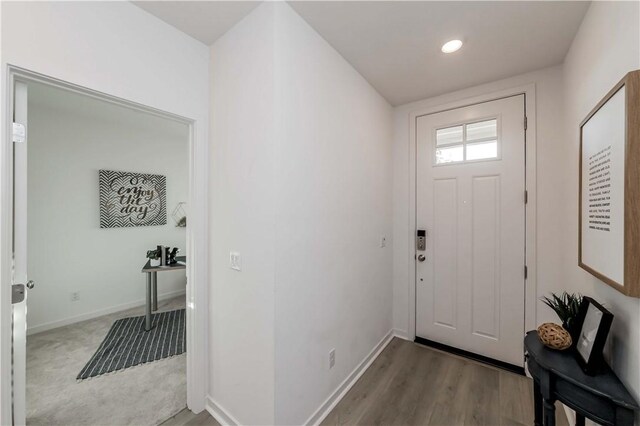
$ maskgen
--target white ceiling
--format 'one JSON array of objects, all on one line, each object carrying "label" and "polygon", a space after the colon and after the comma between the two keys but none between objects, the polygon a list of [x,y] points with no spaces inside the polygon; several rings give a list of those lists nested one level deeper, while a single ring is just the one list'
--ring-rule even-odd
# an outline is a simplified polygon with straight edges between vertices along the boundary
[{"label": "white ceiling", "polygon": [[132,1],[136,5],[187,34],[207,45],[211,45],[223,34],[254,9],[261,1]]},{"label": "white ceiling", "polygon": [[[391,104],[397,105],[461,89],[561,63],[567,52],[588,7],[590,2],[558,1],[438,1],[289,1],[290,5],[378,90]],[[254,8],[260,2],[227,2],[154,1],[135,3],[139,6],[206,44],[210,44]],[[441,53],[440,48],[443,43],[454,38],[462,39],[465,43],[460,51],[448,55]]]},{"label": "white ceiling", "polygon": [[[390,103],[397,105],[453,91],[561,63],[569,48],[588,6],[586,2],[523,2],[517,1],[477,2],[308,2],[289,2],[295,10],[360,72]],[[445,56],[440,50],[443,43],[452,39],[460,39],[465,42],[460,51]]]}]

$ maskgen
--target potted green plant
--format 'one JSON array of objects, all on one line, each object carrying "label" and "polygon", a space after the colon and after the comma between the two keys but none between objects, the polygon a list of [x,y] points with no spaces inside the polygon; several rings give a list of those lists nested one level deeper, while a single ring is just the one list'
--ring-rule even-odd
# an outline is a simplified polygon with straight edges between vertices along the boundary
[{"label": "potted green plant", "polygon": [[147,253],[146,257],[150,260],[150,266],[154,267],[155,266],[160,266],[160,255],[161,257],[159,250],[155,249],[151,250],[148,250]]},{"label": "potted green plant", "polygon": [[559,297],[556,293],[551,293],[551,297],[542,296],[541,301],[555,311],[562,323],[563,328],[568,331],[571,336],[574,343],[575,344],[580,331],[578,321],[579,311],[582,300],[582,295],[578,293],[568,293],[565,291]]}]

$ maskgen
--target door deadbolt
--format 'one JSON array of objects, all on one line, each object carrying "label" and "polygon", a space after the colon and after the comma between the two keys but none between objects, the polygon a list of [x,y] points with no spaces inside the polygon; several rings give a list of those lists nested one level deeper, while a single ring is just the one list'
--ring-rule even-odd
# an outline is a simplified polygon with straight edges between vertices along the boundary
[{"label": "door deadbolt", "polygon": [[426,231],[424,230],[417,230],[416,241],[416,250],[421,251],[425,251],[426,249]]},{"label": "door deadbolt", "polygon": [[419,254],[417,258],[419,262],[424,262],[426,260],[426,256],[422,254]]}]

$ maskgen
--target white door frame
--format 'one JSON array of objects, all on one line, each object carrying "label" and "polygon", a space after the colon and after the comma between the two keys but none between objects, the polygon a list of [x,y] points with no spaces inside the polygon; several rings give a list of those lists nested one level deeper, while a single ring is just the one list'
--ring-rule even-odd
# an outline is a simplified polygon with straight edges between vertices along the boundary
[{"label": "white door frame", "polygon": [[11,297],[10,290],[12,262],[12,243],[11,238],[13,222],[13,173],[11,124],[13,115],[13,89],[15,81],[38,82],[105,101],[128,108],[180,122],[189,127],[189,190],[188,199],[190,215],[186,232],[186,242],[189,259],[187,266],[186,306],[187,322],[187,406],[196,413],[204,410],[206,401],[208,370],[208,240],[208,147],[205,139],[197,137],[201,124],[196,120],[130,101],[14,66],[9,65],[7,70],[6,99],[3,100],[5,129],[1,136],[2,144],[0,151],[0,184],[0,352],[0,374],[3,378],[0,390],[0,424],[11,424],[11,383],[5,377],[11,377]]},{"label": "white door frame", "polygon": [[536,204],[537,200],[536,187],[536,114],[535,83],[507,89],[433,106],[421,108],[409,113],[409,230],[408,253],[411,258],[409,265],[409,298],[408,339],[415,340],[416,334],[416,277],[415,238],[417,227],[416,223],[417,153],[416,125],[418,117],[477,104],[521,94],[525,94],[525,111],[528,121],[525,133],[526,148],[525,155],[525,188],[528,192],[528,201],[525,207],[525,228],[526,236],[525,247],[528,272],[525,282],[525,317],[523,335],[526,330],[536,329],[537,284],[536,241]]}]

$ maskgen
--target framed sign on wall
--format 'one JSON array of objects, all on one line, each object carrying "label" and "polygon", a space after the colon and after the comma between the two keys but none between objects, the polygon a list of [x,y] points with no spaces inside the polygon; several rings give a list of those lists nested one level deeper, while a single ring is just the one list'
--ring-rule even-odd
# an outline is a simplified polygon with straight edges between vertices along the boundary
[{"label": "framed sign on wall", "polygon": [[166,177],[161,175],[147,174],[106,170],[99,170],[100,212],[100,228],[152,226],[167,224],[166,201]]},{"label": "framed sign on wall", "polygon": [[596,106],[587,116],[580,126],[579,207],[579,266],[614,288],[629,296],[640,297],[640,209],[640,70],[628,73]]}]

